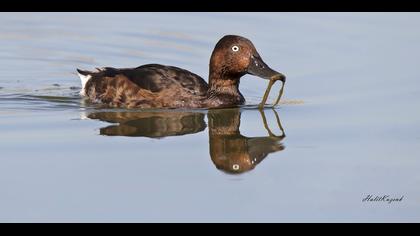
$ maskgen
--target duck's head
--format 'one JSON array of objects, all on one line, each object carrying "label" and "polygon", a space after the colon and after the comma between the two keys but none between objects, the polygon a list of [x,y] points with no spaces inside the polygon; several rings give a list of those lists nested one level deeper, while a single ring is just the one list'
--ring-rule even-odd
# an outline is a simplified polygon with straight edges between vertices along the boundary
[{"label": "duck's head", "polygon": [[255,75],[264,79],[270,79],[274,77],[284,82],[286,78],[283,74],[272,69],[264,62],[251,41],[243,37],[234,35],[226,35],[218,41],[213,51],[210,61],[210,81],[212,77],[223,79],[238,79],[244,75],[247,74]]}]

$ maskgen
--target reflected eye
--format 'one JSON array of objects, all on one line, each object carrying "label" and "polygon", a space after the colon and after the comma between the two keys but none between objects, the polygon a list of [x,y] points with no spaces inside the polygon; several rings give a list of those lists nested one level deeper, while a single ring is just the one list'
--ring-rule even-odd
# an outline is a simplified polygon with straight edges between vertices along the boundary
[{"label": "reflected eye", "polygon": [[232,47],[232,51],[236,52],[239,51],[239,47],[235,45],[235,46]]}]

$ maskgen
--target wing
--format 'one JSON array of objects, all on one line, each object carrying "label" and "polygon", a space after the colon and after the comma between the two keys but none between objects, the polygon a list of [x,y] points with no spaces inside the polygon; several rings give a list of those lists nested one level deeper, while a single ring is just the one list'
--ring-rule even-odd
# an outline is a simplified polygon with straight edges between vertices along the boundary
[{"label": "wing", "polygon": [[107,68],[104,70],[112,76],[119,74],[123,75],[138,86],[155,93],[166,89],[177,90],[183,90],[195,95],[204,95],[208,89],[208,85],[204,79],[197,75],[186,70],[177,67],[154,64],[149,64],[134,68],[123,69]]}]

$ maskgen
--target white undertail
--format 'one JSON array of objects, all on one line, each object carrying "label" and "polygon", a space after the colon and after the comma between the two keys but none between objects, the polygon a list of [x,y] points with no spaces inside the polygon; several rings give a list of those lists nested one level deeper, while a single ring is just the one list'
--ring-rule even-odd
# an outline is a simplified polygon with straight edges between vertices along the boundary
[{"label": "white undertail", "polygon": [[82,88],[80,92],[81,97],[82,96],[85,96],[86,95],[85,90],[85,86],[86,84],[92,76],[90,75],[83,75],[79,73],[78,72],[78,76],[79,76],[81,80]]}]

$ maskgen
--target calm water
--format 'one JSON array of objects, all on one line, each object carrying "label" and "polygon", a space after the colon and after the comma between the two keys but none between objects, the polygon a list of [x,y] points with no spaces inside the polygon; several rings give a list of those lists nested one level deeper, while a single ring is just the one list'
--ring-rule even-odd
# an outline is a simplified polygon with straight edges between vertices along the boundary
[{"label": "calm water", "polygon": [[[0,222],[75,221],[128,221],[133,222],[156,221],[267,221],[272,222],[319,221],[384,222],[388,221],[419,222],[420,218],[420,42],[420,14],[416,13],[211,13],[0,13]],[[74,68],[90,69],[103,66],[130,67],[148,63],[168,64],[183,67],[207,78],[209,56],[217,40],[226,34],[237,34],[250,38],[268,65],[288,75],[283,103],[275,109],[268,108],[261,112],[254,108],[263,95],[267,82],[252,76],[245,76],[241,82],[241,89],[248,105],[238,109],[214,110],[146,110],[109,110],[92,107],[79,98],[80,81]],[[362,202],[367,195],[404,198],[401,202]]]}]

